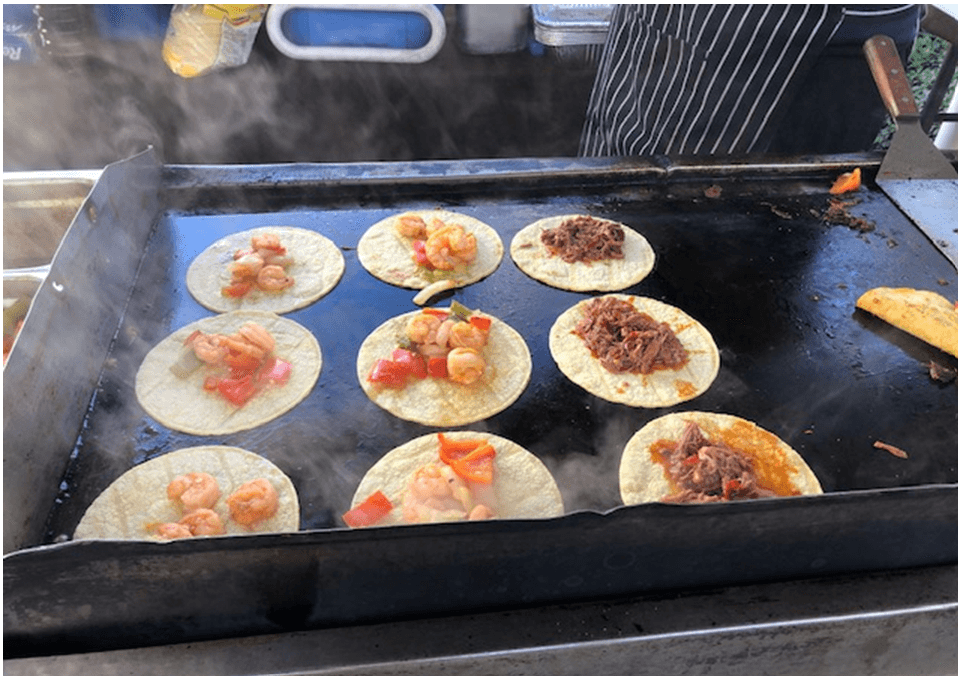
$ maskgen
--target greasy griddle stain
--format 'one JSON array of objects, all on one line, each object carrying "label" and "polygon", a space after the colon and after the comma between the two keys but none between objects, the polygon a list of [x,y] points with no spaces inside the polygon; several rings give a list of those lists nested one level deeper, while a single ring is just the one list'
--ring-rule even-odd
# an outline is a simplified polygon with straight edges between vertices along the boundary
[{"label": "greasy griddle stain", "polygon": [[[759,487],[771,491],[779,496],[798,496],[802,493],[796,488],[791,479],[796,470],[788,461],[780,446],[781,442],[776,436],[758,427],[743,421],[737,421],[728,428],[720,430],[699,426],[711,444],[722,444],[752,457]],[[650,448],[652,460],[663,468],[673,494],[678,493],[680,489],[674,482],[667,470],[668,464],[665,453],[674,451],[678,444],[677,440],[659,439],[654,442]]]},{"label": "greasy griddle stain", "polygon": [[675,380],[674,385],[677,393],[682,397],[686,399],[694,397],[698,391],[694,384],[685,380]]}]

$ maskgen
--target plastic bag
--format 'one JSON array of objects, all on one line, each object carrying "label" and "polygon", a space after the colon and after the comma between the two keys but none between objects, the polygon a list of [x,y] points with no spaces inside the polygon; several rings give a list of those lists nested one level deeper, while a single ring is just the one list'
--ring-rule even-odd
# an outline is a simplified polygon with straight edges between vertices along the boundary
[{"label": "plastic bag", "polygon": [[250,5],[174,5],[162,48],[162,57],[172,71],[183,78],[191,78],[226,68],[240,66],[246,63],[268,6],[264,4]]}]

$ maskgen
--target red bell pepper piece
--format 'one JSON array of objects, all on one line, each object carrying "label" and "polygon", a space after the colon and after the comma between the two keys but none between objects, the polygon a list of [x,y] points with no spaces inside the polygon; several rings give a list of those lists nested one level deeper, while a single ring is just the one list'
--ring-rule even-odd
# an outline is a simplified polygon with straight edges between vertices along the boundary
[{"label": "red bell pepper piece", "polygon": [[452,439],[440,432],[437,436],[439,444],[439,451],[440,459],[444,462],[451,465],[453,461],[463,458],[483,445],[487,445],[484,439],[478,438],[456,439]]},{"label": "red bell pepper piece", "polygon": [[483,331],[489,331],[492,322],[491,318],[483,316],[470,315],[469,320],[470,324]]},{"label": "red bell pepper piece", "polygon": [[361,503],[341,516],[346,525],[352,528],[371,526],[385,518],[393,508],[391,501],[380,491],[376,491]]},{"label": "red bell pepper piece", "polygon": [[455,473],[464,479],[478,483],[491,484],[494,477],[494,461],[496,453],[494,448],[488,443],[483,443],[479,447],[463,457],[454,460],[449,464]]}]

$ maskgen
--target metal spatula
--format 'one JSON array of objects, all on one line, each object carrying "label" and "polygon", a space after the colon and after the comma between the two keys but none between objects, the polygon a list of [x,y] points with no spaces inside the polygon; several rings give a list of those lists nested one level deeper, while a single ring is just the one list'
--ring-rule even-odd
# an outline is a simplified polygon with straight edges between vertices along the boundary
[{"label": "metal spatula", "polygon": [[865,42],[864,52],[879,91],[890,114],[894,117],[897,127],[876,178],[878,185],[958,269],[958,172],[934,145],[920,125],[919,112],[893,39],[877,34]]}]

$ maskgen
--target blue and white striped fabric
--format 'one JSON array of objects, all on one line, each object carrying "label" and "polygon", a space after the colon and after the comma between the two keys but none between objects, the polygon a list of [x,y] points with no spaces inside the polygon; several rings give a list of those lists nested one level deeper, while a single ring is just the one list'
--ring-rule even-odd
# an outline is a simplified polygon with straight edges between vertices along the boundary
[{"label": "blue and white striped fabric", "polygon": [[846,13],[841,5],[733,5],[683,4],[675,5],[616,5],[590,100],[579,153],[584,156],[617,156],[663,154],[730,154],[762,151],[775,131],[775,123],[794,96],[814,62],[841,25]]}]

